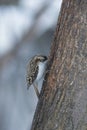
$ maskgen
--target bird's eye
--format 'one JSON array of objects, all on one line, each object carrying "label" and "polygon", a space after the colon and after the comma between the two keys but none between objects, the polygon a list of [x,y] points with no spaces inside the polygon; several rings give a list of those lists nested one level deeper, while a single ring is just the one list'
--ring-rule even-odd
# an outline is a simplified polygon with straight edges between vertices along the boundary
[{"label": "bird's eye", "polygon": [[47,60],[47,57],[45,56],[40,60],[43,62]]}]

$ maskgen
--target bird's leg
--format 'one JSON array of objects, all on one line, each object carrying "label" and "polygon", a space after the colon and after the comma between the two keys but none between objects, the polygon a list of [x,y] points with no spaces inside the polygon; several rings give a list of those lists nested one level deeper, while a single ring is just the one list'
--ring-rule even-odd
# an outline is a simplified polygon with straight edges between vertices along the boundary
[{"label": "bird's leg", "polygon": [[39,94],[40,96],[39,91],[37,87],[39,86],[35,83],[33,83],[34,89],[39,100]]},{"label": "bird's leg", "polygon": [[[44,77],[49,71],[50,73],[50,70],[46,70],[44,73]],[[43,81],[46,81],[44,78]]]},{"label": "bird's leg", "polygon": [[46,74],[50,72],[50,70],[46,70],[45,73]]}]

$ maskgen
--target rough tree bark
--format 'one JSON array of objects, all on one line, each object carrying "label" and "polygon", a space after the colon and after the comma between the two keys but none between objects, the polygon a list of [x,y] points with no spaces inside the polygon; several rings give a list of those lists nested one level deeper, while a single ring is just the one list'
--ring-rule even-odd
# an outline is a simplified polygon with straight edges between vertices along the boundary
[{"label": "rough tree bark", "polygon": [[50,71],[45,77],[46,81],[44,81],[43,86],[41,92],[40,99],[38,103],[33,121],[32,125],[31,130],[87,130],[87,0],[63,0],[61,11],[59,17],[56,31],[49,58],[49,62],[48,69],[50,69]]}]

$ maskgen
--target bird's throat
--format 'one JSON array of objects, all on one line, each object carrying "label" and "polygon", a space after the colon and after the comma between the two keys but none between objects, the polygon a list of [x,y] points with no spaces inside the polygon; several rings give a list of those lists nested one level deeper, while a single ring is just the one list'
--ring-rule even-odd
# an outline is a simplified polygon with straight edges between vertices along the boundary
[{"label": "bird's throat", "polygon": [[36,80],[37,81],[38,81],[44,76],[46,67],[47,62],[42,62],[44,63],[40,62],[39,62],[38,66],[39,66],[38,74]]}]

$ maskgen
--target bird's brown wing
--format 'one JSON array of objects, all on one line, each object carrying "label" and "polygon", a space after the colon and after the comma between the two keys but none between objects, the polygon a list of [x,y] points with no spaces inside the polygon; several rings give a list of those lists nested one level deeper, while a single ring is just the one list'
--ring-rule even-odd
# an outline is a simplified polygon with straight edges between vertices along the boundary
[{"label": "bird's brown wing", "polygon": [[30,67],[30,69],[27,74],[26,81],[27,79],[27,84],[28,88],[32,85],[36,78],[38,73],[38,66],[34,66],[36,67]]}]

